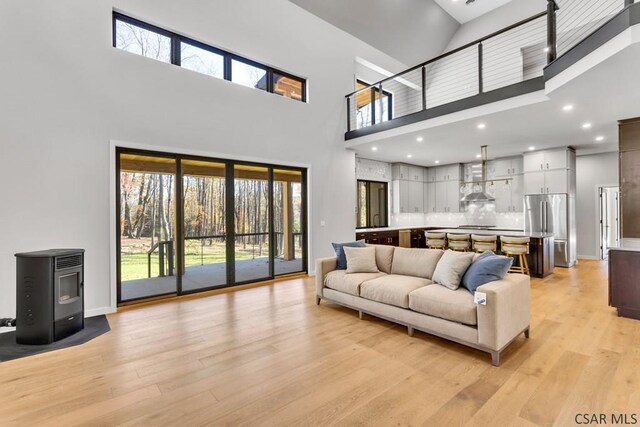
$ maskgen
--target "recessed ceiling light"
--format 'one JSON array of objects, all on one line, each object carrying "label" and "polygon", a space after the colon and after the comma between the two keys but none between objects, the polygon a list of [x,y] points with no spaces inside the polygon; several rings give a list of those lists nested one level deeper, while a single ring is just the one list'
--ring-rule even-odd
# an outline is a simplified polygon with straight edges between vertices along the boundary
[{"label": "recessed ceiling light", "polygon": [[569,104],[570,105],[565,105],[563,108],[564,111],[569,111],[573,110],[574,106]]},{"label": "recessed ceiling light", "polygon": [[374,147],[371,148],[372,151],[377,151],[378,149],[378,148],[374,146]]},{"label": "recessed ceiling light", "polygon": [[484,129],[486,128],[486,124],[485,123],[481,123],[477,125],[477,128],[480,129]]},{"label": "recessed ceiling light", "polygon": [[408,154],[407,157],[408,158],[412,158],[412,154]]},{"label": "recessed ceiling light", "polygon": [[533,151],[537,148],[535,146],[531,146],[527,149],[529,149],[529,151]]},{"label": "recessed ceiling light", "polygon": [[417,137],[416,141],[418,142],[422,142],[423,141],[423,137]]},{"label": "recessed ceiling light", "polygon": [[600,142],[604,141],[605,137],[604,139],[604,136],[598,136],[595,138],[596,142]]},{"label": "recessed ceiling light", "polygon": [[590,129],[592,126],[592,124],[590,123],[584,123],[582,126],[583,129]]},{"label": "recessed ceiling light", "polygon": [[440,162],[441,161],[437,160],[436,159],[435,164],[439,164]]},{"label": "recessed ceiling light", "polygon": [[549,52],[550,48],[549,47],[545,47],[544,50],[544,52]]},{"label": "recessed ceiling light", "polygon": [[476,154],[476,158],[481,158],[481,154]]}]

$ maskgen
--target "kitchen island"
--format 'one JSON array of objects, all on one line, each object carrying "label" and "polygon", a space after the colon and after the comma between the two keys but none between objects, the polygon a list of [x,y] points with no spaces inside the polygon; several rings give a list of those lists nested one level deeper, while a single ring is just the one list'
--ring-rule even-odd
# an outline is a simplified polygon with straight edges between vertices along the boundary
[{"label": "kitchen island", "polygon": [[615,307],[619,316],[635,319],[640,319],[640,284],[638,278],[640,275],[640,239],[634,238],[624,238],[619,241],[618,246],[609,248],[609,305]]},{"label": "kitchen island", "polygon": [[553,234],[544,232],[530,232],[519,230],[503,230],[495,228],[487,229],[459,228],[434,229],[435,232],[458,234],[472,234],[490,236],[497,236],[498,244],[498,250],[500,250],[500,236],[511,237],[530,237],[529,250],[527,257],[527,261],[529,265],[530,273],[531,277],[543,278],[548,276],[553,273],[555,263],[554,254],[554,238]]},{"label": "kitchen island", "polygon": [[426,227],[394,227],[367,229],[357,229],[356,234],[357,241],[362,239],[371,244],[379,244],[417,248],[426,248],[425,232],[429,231],[460,234],[469,234],[517,237],[530,237],[530,252],[527,258],[531,276],[541,278],[546,277],[553,273],[554,267],[554,238],[553,234],[541,232],[526,232],[522,230],[504,229],[491,227],[475,228],[465,226],[464,228]]}]

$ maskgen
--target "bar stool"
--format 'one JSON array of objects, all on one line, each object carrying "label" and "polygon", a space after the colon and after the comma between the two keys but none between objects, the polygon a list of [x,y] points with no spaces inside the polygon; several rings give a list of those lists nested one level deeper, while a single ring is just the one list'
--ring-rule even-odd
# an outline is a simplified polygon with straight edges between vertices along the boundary
[{"label": "bar stool", "polygon": [[512,257],[518,260],[518,265],[513,265],[508,272],[513,273],[517,273],[529,275],[530,272],[527,260],[527,256],[529,253],[529,249],[530,237],[516,237],[500,236],[501,246],[501,250],[504,255]]},{"label": "bar stool", "polygon": [[456,251],[464,252],[469,251],[470,247],[470,234],[456,234],[448,233],[447,237],[449,244],[449,249]]},{"label": "bar stool", "polygon": [[440,249],[444,250],[446,247],[446,234],[444,233],[428,232],[428,230],[425,234],[427,242],[426,243],[428,248],[433,249]]},{"label": "bar stool", "polygon": [[472,250],[477,253],[482,253],[488,251],[492,251],[495,253],[497,250],[497,236],[479,235],[473,234],[471,235],[472,245]]}]

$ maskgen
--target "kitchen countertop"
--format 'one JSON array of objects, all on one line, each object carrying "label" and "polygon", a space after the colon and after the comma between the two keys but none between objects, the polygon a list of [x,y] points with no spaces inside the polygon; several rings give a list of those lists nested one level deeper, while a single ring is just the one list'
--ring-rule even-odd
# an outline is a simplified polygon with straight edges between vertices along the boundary
[{"label": "kitchen countertop", "polygon": [[[395,231],[417,229],[421,229],[438,230],[445,229],[450,230],[446,227],[434,226],[415,226],[413,227],[392,227],[372,228],[368,228],[356,229],[356,233],[365,233],[376,232]],[[504,234],[504,232],[522,232],[523,230],[508,229],[495,227],[497,228],[485,229],[481,229],[467,228],[463,229],[457,228],[453,228],[451,232],[455,232],[458,230],[464,230],[458,232],[462,233],[466,233],[470,230],[474,230],[474,234],[481,234],[480,231],[485,231],[490,232],[486,234],[492,235],[497,233],[491,231],[495,231],[500,232],[497,234]]]},{"label": "kitchen countertop", "polygon": [[636,238],[624,238],[619,240],[618,246],[613,246],[608,249],[610,250],[614,250],[629,251],[640,252],[640,239]]},{"label": "kitchen countertop", "polygon": [[404,230],[434,228],[440,228],[442,227],[424,226],[417,226],[413,227],[387,227],[371,228],[367,228],[355,229],[356,233],[382,232],[387,231],[397,231]]},{"label": "kitchen countertop", "polygon": [[533,232],[528,232],[520,230],[485,229],[471,229],[447,228],[443,229],[430,230],[436,232],[459,234],[468,234],[487,235],[492,236],[496,235],[498,236],[502,235],[510,237],[519,237],[542,238],[553,237],[553,233]]}]

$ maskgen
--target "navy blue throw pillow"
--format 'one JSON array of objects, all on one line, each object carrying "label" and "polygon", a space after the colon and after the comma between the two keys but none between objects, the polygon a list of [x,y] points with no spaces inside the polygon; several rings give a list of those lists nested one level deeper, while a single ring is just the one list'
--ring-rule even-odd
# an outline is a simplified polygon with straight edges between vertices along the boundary
[{"label": "navy blue throw pillow", "polygon": [[476,259],[467,270],[461,282],[461,286],[474,293],[479,286],[494,281],[500,280],[504,278],[510,269],[513,262],[513,258],[502,256],[498,256],[490,252],[485,252]]},{"label": "navy blue throw pillow", "polygon": [[351,247],[365,247],[365,240],[359,240],[354,242],[340,243],[332,243],[332,245],[336,254],[337,260],[337,269],[342,270],[346,270],[347,266],[346,254],[343,249],[344,246]]}]

